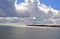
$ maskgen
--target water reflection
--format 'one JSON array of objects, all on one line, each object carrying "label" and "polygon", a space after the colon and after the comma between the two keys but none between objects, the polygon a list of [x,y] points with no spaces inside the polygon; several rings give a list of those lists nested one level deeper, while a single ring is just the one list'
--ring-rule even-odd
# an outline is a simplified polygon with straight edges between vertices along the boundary
[{"label": "water reflection", "polygon": [[26,28],[13,27],[7,26],[0,26],[0,39],[26,39]]},{"label": "water reflection", "polygon": [[27,32],[28,37],[26,38],[31,39],[60,39],[60,29],[59,28],[55,29],[51,28],[31,28],[33,29],[29,29]]},{"label": "water reflection", "polygon": [[[14,28],[13,27],[7,27],[7,26],[0,26],[0,39],[9,39],[10,36],[12,36],[14,34]],[[10,38],[11,39],[11,38]]]},{"label": "water reflection", "polygon": [[12,27],[8,26],[10,27],[6,26],[0,26],[0,39],[60,39],[60,28],[34,28],[22,27]]}]

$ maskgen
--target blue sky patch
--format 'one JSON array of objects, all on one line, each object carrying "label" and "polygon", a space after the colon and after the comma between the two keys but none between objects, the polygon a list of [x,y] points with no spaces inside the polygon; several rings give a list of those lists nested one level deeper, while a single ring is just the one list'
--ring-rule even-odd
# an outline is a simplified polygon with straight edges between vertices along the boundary
[{"label": "blue sky patch", "polygon": [[17,2],[18,4],[22,2],[24,2],[24,0],[17,0]]},{"label": "blue sky patch", "polygon": [[60,10],[60,0],[40,0],[40,2],[46,4],[48,6],[50,6],[55,9]]}]

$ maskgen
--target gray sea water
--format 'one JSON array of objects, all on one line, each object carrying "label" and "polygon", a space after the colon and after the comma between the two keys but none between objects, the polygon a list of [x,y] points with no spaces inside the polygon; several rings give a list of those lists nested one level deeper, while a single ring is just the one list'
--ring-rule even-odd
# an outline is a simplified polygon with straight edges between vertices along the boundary
[{"label": "gray sea water", "polygon": [[34,28],[22,27],[17,27],[5,26],[1,26],[0,24],[0,39],[60,39],[60,28]]}]

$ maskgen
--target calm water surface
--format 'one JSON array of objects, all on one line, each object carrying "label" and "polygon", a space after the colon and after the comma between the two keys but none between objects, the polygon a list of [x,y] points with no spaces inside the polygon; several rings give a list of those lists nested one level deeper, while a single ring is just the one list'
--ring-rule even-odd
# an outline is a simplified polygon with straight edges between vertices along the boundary
[{"label": "calm water surface", "polygon": [[0,26],[0,39],[60,39],[60,28],[34,28],[22,27],[12,27],[4,26]]}]

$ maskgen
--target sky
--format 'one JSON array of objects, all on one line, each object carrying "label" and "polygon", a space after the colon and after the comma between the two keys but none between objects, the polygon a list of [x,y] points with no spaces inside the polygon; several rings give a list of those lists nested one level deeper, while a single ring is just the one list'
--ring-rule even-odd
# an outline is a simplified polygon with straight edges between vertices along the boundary
[{"label": "sky", "polygon": [[54,8],[55,9],[60,10],[60,0],[40,0],[41,2],[42,3],[47,4],[45,5],[50,6]]},{"label": "sky", "polygon": [[[48,6],[50,6],[55,9],[60,10],[60,0],[40,0],[40,2]],[[17,3],[20,3],[24,1],[25,0],[17,0]]]},{"label": "sky", "polygon": [[17,2],[18,4],[24,2],[24,0],[17,0]]},{"label": "sky", "polygon": [[[17,22],[19,22],[22,20],[24,20],[24,22],[27,22],[31,24],[60,24],[60,12],[59,7],[60,9],[58,0],[57,1],[51,0],[47,1],[49,0],[0,0],[0,17],[18,17],[15,19],[21,20],[19,21]],[[6,18],[11,20],[10,21],[13,19],[14,20],[13,18]],[[19,17],[23,19],[18,19]],[[48,2],[49,2],[49,3],[48,4]],[[57,3],[56,4],[56,2],[57,2]]]}]

